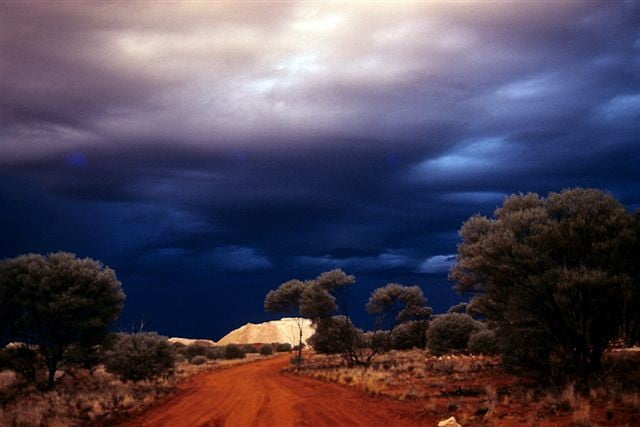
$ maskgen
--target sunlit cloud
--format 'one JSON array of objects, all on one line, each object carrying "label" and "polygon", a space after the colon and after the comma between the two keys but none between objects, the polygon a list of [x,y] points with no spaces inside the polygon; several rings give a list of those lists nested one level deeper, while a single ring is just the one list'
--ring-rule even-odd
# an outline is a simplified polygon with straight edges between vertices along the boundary
[{"label": "sunlit cloud", "polygon": [[617,96],[598,109],[606,120],[631,119],[640,120],[640,94],[630,94],[628,95],[623,95]]},{"label": "sunlit cloud", "polygon": [[227,247],[220,247],[213,250],[203,256],[210,263],[215,267],[224,271],[239,272],[246,272],[273,268],[273,265],[268,258],[260,254],[253,248],[238,246],[229,246]]},{"label": "sunlit cloud", "polygon": [[547,95],[561,87],[559,83],[554,80],[553,76],[547,75],[543,75],[516,82],[510,83],[498,89],[497,94],[508,98],[517,99],[524,99],[539,96]]},{"label": "sunlit cloud", "polygon": [[[71,85],[82,88],[85,115],[73,127],[76,132],[91,132],[110,144],[125,139],[178,139],[184,144],[228,146],[257,144],[261,138],[298,140],[302,144],[312,143],[308,135],[392,138],[400,134],[415,138],[432,124],[483,111],[468,111],[469,102],[461,97],[468,85],[493,86],[499,96],[510,100],[546,96],[560,84],[553,75],[537,75],[535,69],[526,80],[505,82],[518,50],[496,37],[509,29],[507,17],[518,22],[524,16],[548,17],[549,5],[520,5],[507,13],[497,5],[422,3],[354,3],[338,8],[331,4],[287,2],[277,6],[256,3],[249,14],[243,4],[205,2],[198,5],[153,4],[139,22],[133,21],[137,2],[117,11],[88,3],[56,9],[40,6],[29,13],[42,17],[42,34],[35,27],[32,37],[38,38],[65,15],[66,34],[47,38],[48,51],[41,52],[21,38],[3,40],[7,46],[23,53],[12,60],[11,74],[4,74],[6,82],[20,78],[21,86],[34,84],[46,98],[29,100],[26,91],[10,93],[8,98],[20,103],[41,102],[39,110],[55,110],[66,116],[70,108],[54,107],[49,99],[64,99]],[[21,156],[58,151],[66,146],[67,138],[50,131],[46,146],[27,134],[21,134]],[[19,7],[5,23],[17,27],[29,17]],[[576,13],[569,5],[553,7],[558,19]],[[34,70],[47,68],[56,74],[45,79]],[[37,65],[56,61],[58,70]],[[529,43],[524,34],[513,42]],[[52,84],[42,91],[43,80],[52,80]],[[80,139],[73,144],[86,145],[87,139]],[[3,34],[14,34],[11,26]]]},{"label": "sunlit cloud", "polygon": [[469,141],[443,155],[433,159],[428,159],[420,163],[414,167],[413,176],[418,179],[443,178],[448,176],[463,175],[470,175],[497,169],[505,166],[505,157],[510,155],[510,148],[505,140],[501,138],[484,138]]},{"label": "sunlit cloud", "polygon": [[432,274],[445,273],[449,271],[451,267],[455,264],[455,255],[436,255],[425,260],[420,264],[417,270],[418,273]]}]

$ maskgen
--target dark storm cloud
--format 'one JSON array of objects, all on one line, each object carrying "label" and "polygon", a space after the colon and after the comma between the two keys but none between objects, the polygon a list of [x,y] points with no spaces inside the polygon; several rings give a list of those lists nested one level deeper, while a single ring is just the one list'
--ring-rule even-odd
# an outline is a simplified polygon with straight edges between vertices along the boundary
[{"label": "dark storm cloud", "polygon": [[[389,279],[421,284],[438,311],[454,299],[444,278],[451,263],[461,222],[474,213],[489,214],[510,192],[549,192],[576,185],[607,188],[630,208],[639,207],[640,40],[638,2],[476,2],[340,4],[296,3],[128,3],[60,2],[6,2],[2,3],[0,176],[2,257],[29,251],[68,250],[102,259],[118,271],[129,294],[126,320],[149,315],[164,333],[217,335],[245,320],[261,320],[261,301],[266,290],[291,277],[309,278],[328,268],[340,267],[359,275],[362,296]],[[180,297],[183,312],[192,312],[192,322],[177,321],[163,312]],[[205,299],[220,318],[206,320]]]}]

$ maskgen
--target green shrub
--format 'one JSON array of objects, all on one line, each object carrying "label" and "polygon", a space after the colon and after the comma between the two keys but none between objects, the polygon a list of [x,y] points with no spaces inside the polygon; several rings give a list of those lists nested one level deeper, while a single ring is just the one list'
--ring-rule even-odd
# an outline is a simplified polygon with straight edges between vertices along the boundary
[{"label": "green shrub", "polygon": [[434,354],[439,355],[450,352],[465,351],[470,337],[472,334],[479,330],[480,324],[467,315],[458,313],[448,313],[436,317],[430,324],[426,334],[428,349]]},{"label": "green shrub", "polygon": [[277,352],[290,352],[292,351],[292,347],[290,343],[280,343],[276,345],[275,350]]},{"label": "green shrub", "polygon": [[196,343],[194,343],[184,347],[180,349],[181,353],[184,354],[187,359],[190,360],[196,356],[206,356],[207,350],[211,347]]},{"label": "green shrub", "polygon": [[357,328],[348,320],[343,316],[335,316],[333,317],[320,319],[317,323],[315,332],[309,339],[309,343],[316,352],[326,354],[346,353],[366,346],[367,344],[363,331]]},{"label": "green shrub", "polygon": [[[432,309],[427,306],[427,300],[419,286],[407,286],[396,283],[390,283],[385,286],[375,289],[372,293],[366,305],[367,312],[373,316],[377,331],[373,335],[370,344],[372,352],[384,352],[396,347],[404,349],[415,347],[423,347],[425,326],[432,313]],[[387,330],[389,333],[379,333]]]},{"label": "green shrub", "polygon": [[264,345],[260,347],[260,354],[263,355],[271,355],[273,352],[273,348],[271,345],[267,344]]},{"label": "green shrub", "polygon": [[302,358],[301,356],[299,360],[297,355],[292,355],[289,360],[291,365],[293,366],[297,366],[299,361],[301,364],[304,360],[303,356]]},{"label": "green shrub", "polygon": [[362,343],[363,347],[378,351],[383,352],[387,351],[391,349],[391,336],[388,330],[378,330],[376,331],[367,331],[362,334]]},{"label": "green shrub", "polygon": [[541,331],[535,326],[528,328],[521,326],[518,328],[506,327],[499,327],[496,331],[498,339],[499,351],[503,365],[509,370],[514,371],[531,371],[537,373],[544,372],[550,377],[554,377],[558,367],[553,365],[556,360],[553,356],[554,350],[553,341],[549,339],[548,335]]},{"label": "green shrub", "polygon": [[0,371],[6,369],[15,372],[23,381],[32,383],[36,381],[41,373],[46,369],[43,357],[34,349],[24,345],[14,345],[0,349]]},{"label": "green shrub", "polygon": [[125,296],[113,270],[104,266],[101,262],[87,258],[78,258],[72,253],[58,252],[46,255],[30,254],[0,261],[0,336],[2,340],[27,343],[46,360],[47,379],[43,386],[49,389],[53,387],[56,372],[64,361],[64,355],[73,344],[87,349],[103,343],[111,324],[118,316],[122,310]]},{"label": "green shrub", "polygon": [[89,370],[95,367],[100,363],[103,356],[102,351],[102,346],[96,345],[88,346],[77,343],[69,346],[64,353],[62,365],[65,368],[76,365]]},{"label": "green shrub", "polygon": [[391,335],[391,348],[393,349],[402,350],[414,348],[424,348],[426,344],[426,331],[428,327],[428,321],[409,321],[396,326]]},{"label": "green shrub", "polygon": [[244,352],[248,354],[249,353],[258,353],[259,351],[257,347],[255,345],[251,344],[246,344],[242,347],[244,351]]},{"label": "green shrub", "polygon": [[497,353],[499,349],[495,332],[493,330],[485,329],[481,329],[470,336],[468,343],[468,349],[470,353],[477,354],[493,355]]},{"label": "green shrub", "polygon": [[235,344],[229,344],[225,347],[225,351],[224,356],[227,359],[238,359],[243,358],[245,357],[245,353],[242,348]]},{"label": "green shrub", "polygon": [[206,363],[207,359],[205,356],[199,355],[194,357],[190,360],[190,362],[191,364],[196,365],[201,365]]},{"label": "green shrub", "polygon": [[465,222],[460,231],[462,242],[458,247],[456,262],[449,275],[459,292],[472,296],[471,305],[473,311],[494,323],[501,345],[502,361],[512,366],[535,371],[541,377],[552,377],[562,381],[588,377],[602,370],[602,356],[613,340],[620,339],[630,344],[640,339],[640,222],[640,211],[631,212],[609,193],[595,189],[572,188],[543,197],[534,193],[511,195],[489,217],[474,215]]},{"label": "green shrub", "polygon": [[155,333],[139,333],[135,334],[121,334],[113,344],[111,349],[106,352],[105,359],[105,367],[107,371],[115,374],[124,380],[137,381],[150,379],[171,374],[175,363],[175,356],[173,348],[166,338]]},{"label": "green shrub", "polygon": [[225,347],[217,346],[213,346],[215,347],[209,347],[206,352],[205,356],[210,360],[221,359],[225,358]]}]

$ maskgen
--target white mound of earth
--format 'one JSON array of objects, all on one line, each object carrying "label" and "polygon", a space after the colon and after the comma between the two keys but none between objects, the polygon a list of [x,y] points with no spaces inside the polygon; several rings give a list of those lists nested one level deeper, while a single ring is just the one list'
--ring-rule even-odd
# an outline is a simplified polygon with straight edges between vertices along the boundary
[{"label": "white mound of earth", "polygon": [[302,325],[303,333],[302,340],[305,344],[310,336],[314,334],[315,330],[309,319],[297,318],[283,318],[278,320],[260,323],[258,324],[248,323],[241,327],[232,331],[226,335],[217,342],[218,345],[237,344],[272,343],[289,343],[295,346],[298,342],[299,332],[298,324]]},{"label": "white mound of earth", "polygon": [[176,337],[172,337],[167,340],[171,343],[179,343],[185,345],[185,346],[193,344],[199,344],[207,346],[213,346],[217,344],[213,341],[208,339],[193,339]]}]

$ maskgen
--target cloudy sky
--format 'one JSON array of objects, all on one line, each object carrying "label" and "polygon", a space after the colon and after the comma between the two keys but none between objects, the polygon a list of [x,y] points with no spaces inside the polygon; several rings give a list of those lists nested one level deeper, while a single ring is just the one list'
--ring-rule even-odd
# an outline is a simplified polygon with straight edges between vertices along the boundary
[{"label": "cloudy sky", "polygon": [[261,311],[265,291],[292,277],[309,278],[337,266],[359,277],[353,298],[360,308],[372,289],[391,281],[420,285],[437,312],[458,300],[446,278],[463,220],[475,213],[489,214],[509,193],[534,191],[542,194],[577,185],[608,189],[630,209],[640,208],[640,1],[621,1],[273,2],[157,2],[1,1],[0,6],[0,257],[63,250],[100,259],[115,269],[129,298],[119,327],[125,329],[142,320],[151,328],[170,335],[219,337],[237,325],[272,318]]}]

